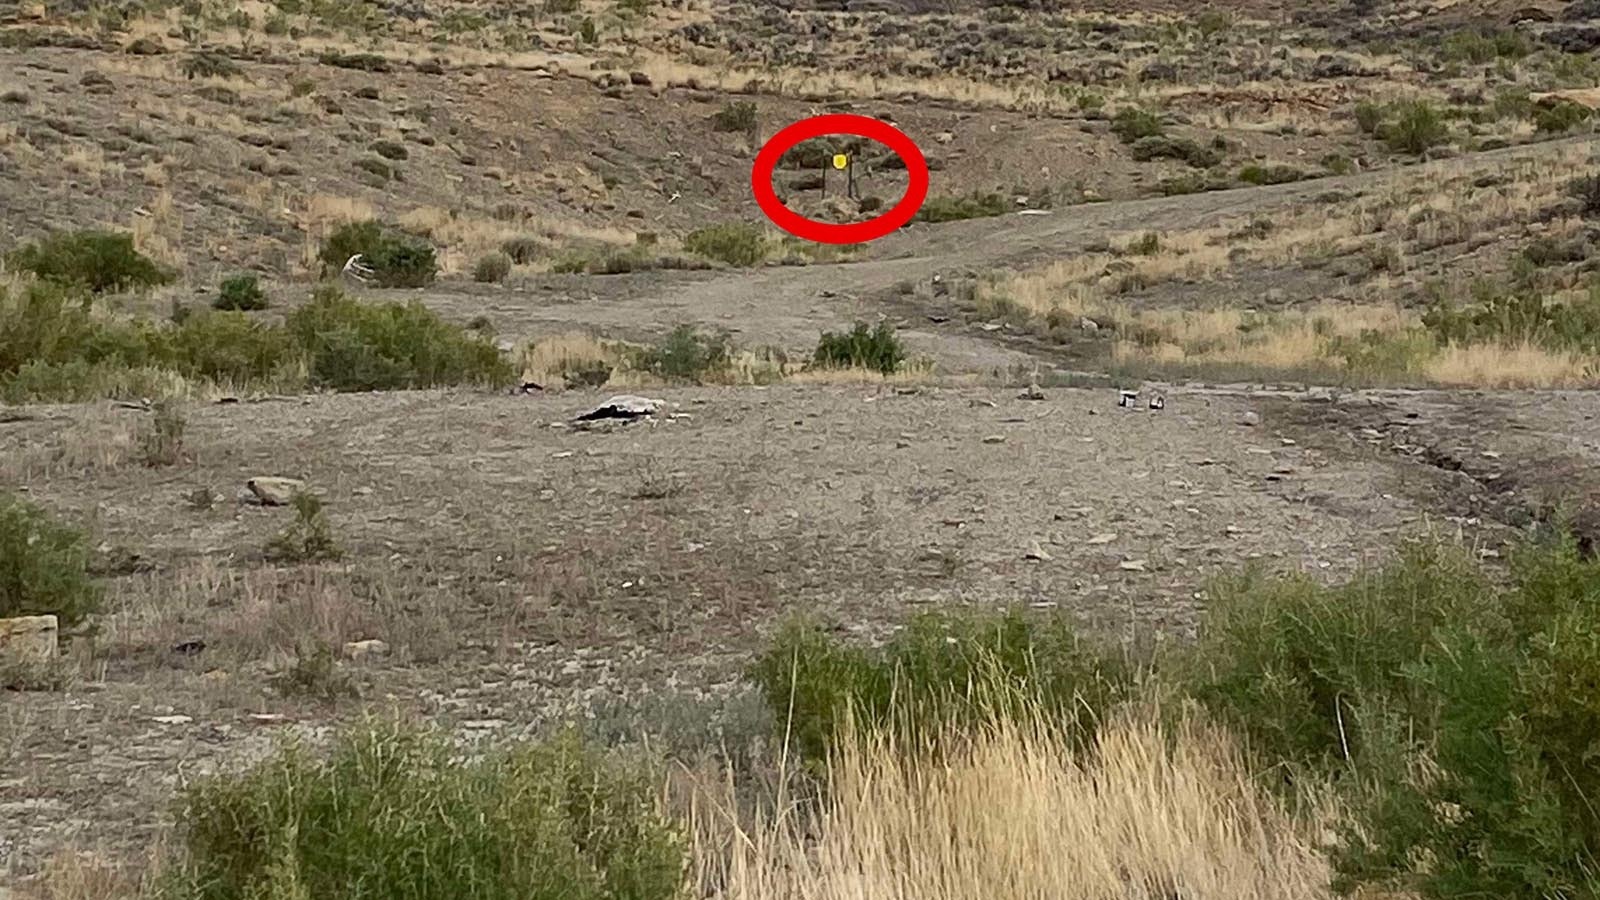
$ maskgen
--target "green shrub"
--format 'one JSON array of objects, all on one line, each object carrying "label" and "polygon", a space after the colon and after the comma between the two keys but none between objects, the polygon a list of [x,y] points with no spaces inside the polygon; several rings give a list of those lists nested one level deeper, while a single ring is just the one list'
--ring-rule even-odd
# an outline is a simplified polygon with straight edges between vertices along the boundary
[{"label": "green shrub", "polygon": [[253,274],[238,274],[225,279],[220,284],[218,294],[211,306],[218,310],[247,311],[257,311],[267,308],[268,304],[266,296],[260,287],[257,276]]},{"label": "green shrub", "polygon": [[689,325],[679,325],[661,344],[640,352],[634,362],[637,367],[663,378],[681,381],[700,382],[727,371],[730,361],[730,338],[726,333],[705,334]]},{"label": "green shrub", "polygon": [[369,722],[345,732],[324,757],[292,744],[242,774],[211,776],[184,790],[178,805],[179,854],[165,888],[173,900],[242,900],[273,897],[336,897],[357,900],[679,900],[683,892],[685,837],[656,810],[658,782],[652,773],[604,756],[573,736],[465,756],[443,735],[384,722]]},{"label": "green shrub", "polygon": [[1517,344],[1527,342],[1553,349],[1595,353],[1600,352],[1600,286],[1593,286],[1587,295],[1565,302],[1555,301],[1529,286],[1513,288],[1483,282],[1475,287],[1473,303],[1461,306],[1434,303],[1423,315],[1423,325],[1443,342],[1463,344],[1488,343]]},{"label": "green shrub", "polygon": [[7,256],[7,264],[13,269],[31,273],[42,279],[62,284],[80,286],[96,293],[143,289],[168,283],[174,278],[171,274],[135,249],[131,235],[102,231],[57,232],[35,243],[21,247]]},{"label": "green shrub", "polygon": [[438,268],[434,249],[422,240],[389,228],[376,221],[343,224],[328,237],[319,256],[325,274],[341,272],[349,258],[359,254],[373,271],[373,278],[378,285],[385,287],[419,287],[431,284],[437,276]]},{"label": "green shrub", "polygon": [[1588,107],[1568,101],[1561,101],[1551,106],[1537,108],[1533,115],[1535,126],[1541,133],[1565,133],[1588,121],[1592,116],[1592,112]]},{"label": "green shrub", "polygon": [[502,283],[509,276],[512,265],[512,258],[503,253],[493,253],[480,257],[474,267],[473,274],[474,280],[480,283]]},{"label": "green shrub", "polygon": [[184,60],[181,67],[186,78],[192,80],[196,78],[219,78],[224,79],[241,77],[243,72],[240,66],[230,58],[219,53],[202,51],[194,53]]},{"label": "green shrub", "polygon": [[321,499],[312,493],[297,492],[292,499],[295,519],[268,543],[265,554],[268,559],[277,562],[300,562],[333,561],[341,559],[343,552],[334,538]]},{"label": "green shrub", "polygon": [[1499,59],[1519,59],[1528,55],[1533,50],[1526,37],[1515,31],[1507,29],[1490,31],[1457,31],[1444,39],[1441,55],[1445,61],[1483,64]]},{"label": "green shrub", "polygon": [[289,335],[306,354],[312,385],[343,391],[409,389],[465,384],[504,385],[514,376],[510,365],[490,342],[465,329],[445,322],[417,301],[406,304],[363,304],[335,290],[320,290],[311,302],[291,312],[285,321]]},{"label": "green shrub", "polygon": [[1419,154],[1448,141],[1450,137],[1449,128],[1439,110],[1431,103],[1425,100],[1401,101],[1393,106],[1394,118],[1381,127],[1381,136],[1392,151]]},{"label": "green shrub", "polygon": [[500,251],[516,265],[527,265],[538,259],[545,247],[534,237],[524,236],[507,239],[500,245]]},{"label": "green shrub", "polygon": [[836,746],[848,716],[858,729],[901,729],[917,745],[939,738],[944,729],[1008,716],[1036,705],[1080,740],[1092,736],[1097,716],[1117,702],[1131,681],[1123,663],[1081,641],[1063,617],[1038,621],[1014,614],[929,614],[914,619],[883,647],[874,650],[847,644],[815,627],[793,623],[780,632],[754,665],[751,675],[782,727],[806,759],[818,761]]},{"label": "green shrub", "polygon": [[1488,896],[1526,899],[1594,895],[1594,861],[1600,857],[1600,822],[1591,799],[1600,794],[1600,769],[1593,752],[1600,716],[1594,686],[1600,673],[1600,564],[1582,558],[1571,540],[1517,548],[1508,579],[1492,576],[1458,549],[1428,545],[1411,546],[1388,570],[1331,588],[1306,579],[1243,577],[1214,588],[1194,665],[1187,672],[1190,690],[1244,734],[1281,785],[1333,778],[1354,816],[1333,856],[1345,884],[1374,883],[1428,897]]},{"label": "green shrub", "polygon": [[1305,178],[1305,173],[1292,166],[1277,164],[1264,166],[1256,164],[1250,164],[1241,169],[1238,175],[1240,181],[1257,186],[1289,183]]},{"label": "green shrub", "polygon": [[1112,123],[1112,131],[1125,143],[1132,144],[1144,138],[1157,137],[1164,135],[1164,125],[1160,116],[1155,113],[1133,107],[1128,107],[1119,111]]},{"label": "green shrub", "polygon": [[73,626],[99,609],[102,591],[89,574],[91,555],[89,540],[83,531],[53,521],[41,508],[9,494],[0,492],[0,618],[36,615],[56,615],[63,626]]},{"label": "green shrub", "polygon": [[684,240],[684,249],[689,252],[737,266],[753,266],[765,259],[769,243],[762,228],[738,223],[730,223],[698,229],[687,235]]},{"label": "green shrub", "polygon": [[755,103],[746,101],[732,101],[725,104],[711,119],[713,130],[720,132],[738,132],[753,134],[757,131],[758,125],[757,109]]},{"label": "green shrub", "polygon": [[1003,215],[1012,208],[1005,197],[997,193],[975,192],[966,196],[952,197],[946,196],[929,198],[916,215],[916,221],[936,223]]},{"label": "green shrub", "polygon": [[865,323],[857,322],[851,331],[840,334],[827,332],[822,335],[813,355],[813,362],[818,365],[833,368],[860,367],[892,375],[906,359],[906,353],[892,326],[885,321],[870,329]]},{"label": "green shrub", "polygon": [[1566,188],[1568,195],[1578,201],[1580,213],[1586,217],[1595,217],[1600,216],[1600,175],[1591,174],[1575,178],[1568,182]]},{"label": "green shrub", "polygon": [[1222,32],[1230,28],[1233,24],[1231,15],[1224,10],[1207,9],[1194,19],[1194,25],[1201,35],[1208,38],[1215,34]]},{"label": "green shrub", "polygon": [[1139,161],[1148,161],[1160,158],[1169,158],[1181,160],[1196,168],[1208,168],[1221,162],[1222,156],[1217,150],[1201,145],[1192,140],[1184,138],[1175,138],[1164,135],[1154,135],[1140,138],[1133,142],[1130,149],[1133,157]]},{"label": "green shrub", "polygon": [[1158,254],[1162,248],[1162,244],[1159,233],[1154,232],[1147,232],[1131,242],[1127,249],[1130,254],[1148,256]]}]

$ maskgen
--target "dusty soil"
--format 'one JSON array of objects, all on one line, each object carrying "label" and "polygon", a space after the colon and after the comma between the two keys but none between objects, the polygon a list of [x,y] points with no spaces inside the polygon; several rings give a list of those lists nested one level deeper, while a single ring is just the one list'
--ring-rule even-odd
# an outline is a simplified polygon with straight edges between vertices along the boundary
[{"label": "dusty soil", "polygon": [[[112,581],[113,618],[96,638],[94,682],[59,692],[12,694],[5,707],[6,778],[0,781],[8,869],[25,873],[63,841],[133,847],[154,834],[174,779],[259,751],[281,727],[319,728],[370,708],[398,707],[466,728],[511,734],[651,695],[729,694],[759,637],[788,615],[818,616],[856,635],[878,636],[916,610],[947,604],[1062,608],[1117,640],[1186,633],[1209,577],[1256,558],[1273,568],[1335,578],[1383,557],[1398,536],[1455,527],[1434,514],[1457,487],[1436,468],[1307,423],[1332,410],[1368,409],[1364,396],[1328,404],[1173,391],[1164,412],[1119,410],[1113,391],[1050,390],[1045,401],[1020,400],[1013,389],[929,388],[797,388],[663,391],[682,417],[597,433],[555,427],[593,397],[538,398],[460,394],[369,395],[190,409],[187,463],[166,471],[105,457],[74,471],[69,460],[89,429],[128,429],[141,412],[57,407],[0,428],[10,478],[34,501],[95,527],[125,573]],[[266,473],[303,477],[330,502],[332,532],[349,554],[342,563],[277,567],[262,560],[263,547],[293,513],[245,505],[232,496],[248,477]],[[392,643],[394,657],[348,667],[367,701],[326,706],[275,688],[296,639],[331,643],[374,638]],[[1478,405],[1430,397],[1431,409],[1472,418]],[[199,486],[228,496],[206,511],[185,498]]]}]

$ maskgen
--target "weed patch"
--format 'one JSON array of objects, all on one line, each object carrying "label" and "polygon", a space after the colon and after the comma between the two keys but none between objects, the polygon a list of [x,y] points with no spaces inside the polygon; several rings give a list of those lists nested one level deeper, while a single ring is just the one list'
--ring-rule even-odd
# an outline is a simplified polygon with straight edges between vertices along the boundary
[{"label": "weed patch", "polygon": [[0,618],[35,615],[56,615],[64,626],[74,625],[99,609],[102,596],[100,588],[89,574],[91,551],[87,535],[82,531],[55,521],[41,508],[9,494],[0,493]]},{"label": "weed patch", "polygon": [[341,897],[359,900],[674,900],[682,896],[685,843],[680,832],[656,810],[657,783],[650,772],[623,764],[570,737],[463,758],[444,736],[383,721],[351,728],[324,757],[292,744],[242,774],[212,776],[187,789],[179,802],[180,854],[166,890],[177,900],[241,900],[268,896]]},{"label": "weed patch", "polygon": [[168,283],[174,278],[171,274],[135,249],[131,235],[102,231],[79,231],[53,234],[35,243],[23,246],[9,254],[6,261],[11,268],[33,274],[40,279],[66,285],[78,286],[95,293],[145,289]]},{"label": "weed patch", "polygon": [[848,332],[842,333],[827,332],[822,335],[813,355],[813,362],[820,366],[832,368],[860,367],[885,374],[893,374],[906,359],[906,352],[892,326],[882,321],[875,328],[859,322]]}]

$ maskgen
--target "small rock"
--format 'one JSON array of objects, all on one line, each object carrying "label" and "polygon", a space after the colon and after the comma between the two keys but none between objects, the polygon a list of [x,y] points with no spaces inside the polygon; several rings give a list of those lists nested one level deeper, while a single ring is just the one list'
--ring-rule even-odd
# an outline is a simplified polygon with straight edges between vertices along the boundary
[{"label": "small rock", "polygon": [[1253,411],[1246,411],[1240,415],[1236,421],[1240,426],[1252,427],[1260,425],[1261,421],[1260,415]]},{"label": "small rock", "polygon": [[57,656],[59,624],[55,614],[0,619],[0,662],[48,663]]},{"label": "small rock", "polygon": [[985,444],[1001,444],[1006,441],[1006,437],[1003,435],[988,435],[981,440]]},{"label": "small rock", "polygon": [[305,490],[305,482],[297,479],[278,477],[256,477],[247,481],[246,487],[262,506],[285,506],[291,503],[295,495]]},{"label": "small rock", "polygon": [[1037,540],[1034,540],[1029,549],[1024,555],[1025,559],[1041,561],[1049,561],[1054,558],[1046,551],[1043,548]]},{"label": "small rock", "polygon": [[1085,542],[1090,545],[1101,545],[1108,544],[1116,540],[1118,536],[1116,533],[1104,533],[1095,535]]},{"label": "small rock", "polygon": [[1034,401],[1041,401],[1045,399],[1045,394],[1036,382],[1032,382],[1029,386],[1018,395],[1019,399]]},{"label": "small rock", "polygon": [[176,714],[174,715],[166,715],[153,717],[153,721],[158,724],[167,725],[180,725],[192,723],[192,718],[186,715]]},{"label": "small rock", "polygon": [[350,660],[358,662],[378,657],[389,656],[390,648],[388,644],[381,640],[369,639],[346,643],[343,648],[344,655]]},{"label": "small rock", "polygon": [[1144,560],[1128,560],[1120,563],[1118,568],[1124,571],[1143,572],[1147,571],[1147,562]]}]

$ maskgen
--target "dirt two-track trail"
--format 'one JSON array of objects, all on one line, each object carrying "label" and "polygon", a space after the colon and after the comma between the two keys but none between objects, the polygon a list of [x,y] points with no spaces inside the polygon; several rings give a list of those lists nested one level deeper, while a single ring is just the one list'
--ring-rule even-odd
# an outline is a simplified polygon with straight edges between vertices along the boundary
[{"label": "dirt two-track trail", "polygon": [[[1033,214],[1017,214],[934,225],[916,224],[873,243],[862,260],[845,263],[723,272],[709,277],[686,276],[605,304],[587,304],[580,313],[585,325],[627,332],[647,322],[658,327],[678,322],[736,325],[741,344],[800,348],[815,342],[818,326],[829,327],[883,311],[898,285],[923,285],[935,275],[981,274],[1067,258],[1115,234],[1145,230],[1175,231],[1202,228],[1230,218],[1286,216],[1306,209],[1331,192],[1353,194],[1443,177],[1460,170],[1522,165],[1556,157],[1596,141],[1583,138],[1486,152],[1412,166],[1292,183],[1158,198],[1079,205]],[[921,317],[901,323],[913,347],[955,367],[973,369],[1028,363],[1030,358],[961,323],[935,330]],[[575,313],[571,307],[517,309],[522,322],[563,321]]]}]

